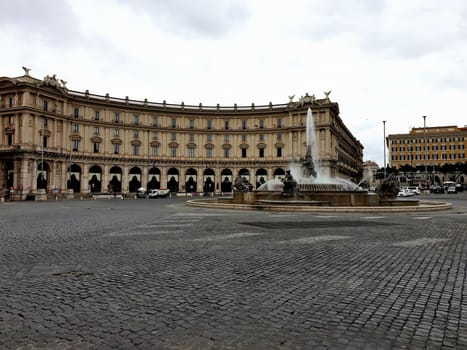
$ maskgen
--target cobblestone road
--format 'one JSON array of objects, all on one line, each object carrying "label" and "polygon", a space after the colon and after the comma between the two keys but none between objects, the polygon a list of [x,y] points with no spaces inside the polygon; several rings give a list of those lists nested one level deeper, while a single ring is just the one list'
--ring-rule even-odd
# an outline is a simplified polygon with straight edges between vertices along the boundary
[{"label": "cobblestone road", "polygon": [[432,213],[384,214],[306,214],[208,210],[184,206],[184,199],[17,202],[0,204],[0,348],[5,349],[409,349],[467,349],[467,194],[459,194],[452,210]]}]

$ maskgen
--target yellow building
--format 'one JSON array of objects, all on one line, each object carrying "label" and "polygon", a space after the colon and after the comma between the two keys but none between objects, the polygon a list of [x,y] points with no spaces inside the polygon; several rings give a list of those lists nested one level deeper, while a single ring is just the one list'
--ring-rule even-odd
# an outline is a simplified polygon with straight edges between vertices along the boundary
[{"label": "yellow building", "polygon": [[388,135],[387,140],[388,142],[390,166],[399,169],[404,166],[408,165],[414,168],[424,166],[434,166],[439,168],[445,164],[466,163],[467,127],[447,126],[436,126],[438,127],[414,128],[407,134],[398,134]]},{"label": "yellow building", "polygon": [[338,104],[330,101],[328,93],[321,100],[307,94],[298,101],[291,100],[285,104],[258,106],[213,106],[158,103],[105,96],[69,90],[65,82],[54,75],[39,79],[32,77],[26,67],[25,74],[17,78],[0,77],[0,184],[5,188],[12,189],[23,198],[44,189],[48,192],[72,192],[77,193],[110,192],[133,193],[139,188],[168,188],[175,192],[206,192],[211,193],[230,192],[235,178],[242,175],[255,184],[284,175],[291,161],[302,159],[306,153],[306,139],[305,130],[307,109],[312,108],[320,154],[319,161],[326,174],[358,181],[361,177],[363,147],[347,128],[340,117]]}]

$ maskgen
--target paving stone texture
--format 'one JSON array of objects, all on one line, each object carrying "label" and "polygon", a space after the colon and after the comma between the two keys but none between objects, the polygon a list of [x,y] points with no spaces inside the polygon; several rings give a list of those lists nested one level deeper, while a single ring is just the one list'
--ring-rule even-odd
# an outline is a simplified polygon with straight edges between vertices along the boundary
[{"label": "paving stone texture", "polygon": [[282,213],[203,209],[186,206],[183,198],[124,200],[18,202],[0,204],[0,349],[467,349],[467,194],[458,194],[452,209],[445,212],[393,214],[336,214]]}]

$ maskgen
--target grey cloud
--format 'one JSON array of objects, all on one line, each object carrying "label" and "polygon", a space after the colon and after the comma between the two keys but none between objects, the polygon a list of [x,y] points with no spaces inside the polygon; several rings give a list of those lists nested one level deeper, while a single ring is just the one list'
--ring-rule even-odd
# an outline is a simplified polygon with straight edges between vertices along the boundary
[{"label": "grey cloud", "polygon": [[308,10],[314,14],[312,22],[303,24],[307,35],[319,40],[324,40],[342,35],[349,35],[354,37],[360,47],[368,51],[385,51],[396,56],[407,58],[415,58],[444,49],[459,40],[464,40],[467,26],[464,18],[467,8],[467,4],[455,1],[451,7],[442,5],[438,6],[429,5],[414,7],[407,3],[397,7],[393,4],[384,0],[366,1],[351,0],[343,2],[336,0],[329,0],[322,3],[311,3]]},{"label": "grey cloud", "polygon": [[0,29],[6,33],[15,32],[19,32],[25,40],[25,45],[31,40],[39,40],[47,44],[52,44],[60,47],[67,46],[73,41],[78,39],[80,35],[78,29],[79,23],[70,6],[66,1],[58,0],[36,0],[32,1],[26,0],[17,0],[13,1],[3,1],[0,13]]},{"label": "grey cloud", "polygon": [[166,27],[166,30],[177,34],[190,35],[205,35],[213,37],[221,36],[246,20],[248,13],[244,0],[237,1],[233,0],[200,0],[196,1],[188,0],[134,0],[130,1],[124,0],[116,0],[137,12],[142,12],[151,18],[154,24],[158,26],[162,25]]}]

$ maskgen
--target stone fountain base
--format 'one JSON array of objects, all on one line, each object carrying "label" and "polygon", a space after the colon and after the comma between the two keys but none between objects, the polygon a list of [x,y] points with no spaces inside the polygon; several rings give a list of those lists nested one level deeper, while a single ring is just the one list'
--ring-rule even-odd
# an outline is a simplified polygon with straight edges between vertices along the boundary
[{"label": "stone fountain base", "polygon": [[284,205],[284,206],[291,205],[327,206],[334,207],[338,206],[349,207],[368,207],[391,206],[415,206],[419,205],[419,200],[399,200],[392,198],[382,198],[378,195],[373,193],[369,193],[365,191],[348,191],[330,190],[325,187],[335,185],[306,185],[309,186],[324,186],[320,190],[314,189],[314,191],[301,191],[295,194],[287,194],[277,191],[233,192],[232,204],[246,204],[250,205],[259,204]]}]

